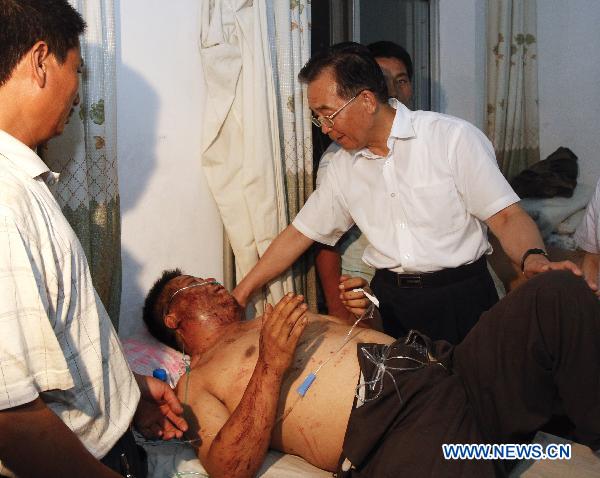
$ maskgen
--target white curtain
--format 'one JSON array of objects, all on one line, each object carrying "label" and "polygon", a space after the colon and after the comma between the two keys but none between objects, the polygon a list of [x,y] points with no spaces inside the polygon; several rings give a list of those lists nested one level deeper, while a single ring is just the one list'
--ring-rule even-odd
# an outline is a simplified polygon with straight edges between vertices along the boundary
[{"label": "white curtain", "polygon": [[[236,259],[236,277],[238,281],[253,267],[270,243],[288,223],[283,176],[273,70],[268,32],[266,0],[203,0],[201,35],[201,54],[207,88],[207,102],[203,124],[203,147],[202,164],[210,188],[218,207]],[[253,301],[258,313],[262,312],[264,301],[275,302],[293,288],[290,272],[270,284],[263,292],[255,294]]]},{"label": "white curtain", "polygon": [[510,179],[539,159],[539,133],[537,47],[536,32],[537,23],[536,0],[488,0],[487,77],[487,133],[495,148],[499,165],[504,175]]},{"label": "white curtain", "polygon": [[[285,191],[287,202],[287,215],[291,222],[313,191],[313,158],[311,113],[303,86],[298,82],[298,74],[310,57],[310,2],[306,0],[293,0],[289,2],[270,0],[269,5],[269,35],[274,68],[275,89],[278,109],[279,131],[279,139],[285,177]],[[310,251],[293,266],[293,279],[296,292],[303,294],[308,304],[316,311],[316,277],[313,258]]]},{"label": "white curtain", "polygon": [[120,221],[117,165],[114,7],[113,0],[71,0],[71,4],[79,11],[87,24],[87,28],[81,40],[81,52],[84,64],[80,90],[80,103],[71,117],[63,135],[51,141],[40,152],[51,169],[60,173],[60,180],[52,190],[84,248],[90,267],[94,284],[116,328],[117,327],[121,292]]}]

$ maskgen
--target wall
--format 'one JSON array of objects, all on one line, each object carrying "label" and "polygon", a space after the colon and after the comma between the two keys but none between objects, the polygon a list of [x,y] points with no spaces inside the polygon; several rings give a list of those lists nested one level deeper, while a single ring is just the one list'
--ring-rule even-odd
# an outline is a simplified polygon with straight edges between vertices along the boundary
[{"label": "wall", "polygon": [[437,0],[439,4],[439,67],[440,75],[439,88],[440,104],[439,111],[464,119],[483,129],[485,118],[485,71],[486,67],[485,44],[486,12],[486,2],[481,0]]},{"label": "wall", "polygon": [[545,0],[537,2],[538,16],[539,99],[540,103],[540,140],[542,159],[560,146],[569,147],[578,156],[580,169],[579,181],[593,186],[600,176],[600,63],[599,59],[600,45],[600,3],[596,0],[572,0],[568,2],[561,0]]},{"label": "wall", "polygon": [[164,269],[178,267],[189,273],[222,279],[222,226],[213,200],[208,190],[200,165],[202,119],[205,93],[198,46],[201,2],[190,0],[167,2],[160,0],[117,0],[115,7],[118,57],[117,66],[118,138],[119,176],[121,194],[123,279],[120,336],[126,336],[140,329],[141,308],[145,294]]}]

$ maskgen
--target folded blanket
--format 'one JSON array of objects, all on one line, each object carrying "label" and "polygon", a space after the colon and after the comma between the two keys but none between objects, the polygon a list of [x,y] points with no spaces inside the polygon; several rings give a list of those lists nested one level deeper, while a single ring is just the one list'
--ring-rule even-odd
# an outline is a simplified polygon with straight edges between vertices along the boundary
[{"label": "folded blanket", "polygon": [[561,197],[545,198],[547,199],[527,198],[520,200],[520,206],[527,211],[537,224],[544,239],[546,239],[557,227],[562,222],[570,216],[580,210],[585,209],[594,192],[594,188],[585,184],[580,183],[576,187],[572,197],[568,198]]}]

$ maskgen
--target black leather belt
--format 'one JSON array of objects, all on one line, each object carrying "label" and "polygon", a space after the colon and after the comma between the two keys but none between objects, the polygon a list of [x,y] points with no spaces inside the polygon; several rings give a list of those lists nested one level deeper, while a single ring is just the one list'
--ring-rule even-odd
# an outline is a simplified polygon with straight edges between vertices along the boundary
[{"label": "black leather belt", "polygon": [[483,256],[476,261],[472,263],[449,269],[443,269],[439,271],[428,273],[398,273],[384,269],[377,270],[376,275],[381,280],[388,284],[392,284],[400,288],[423,288],[444,286],[468,279],[484,273],[487,269],[486,258]]}]

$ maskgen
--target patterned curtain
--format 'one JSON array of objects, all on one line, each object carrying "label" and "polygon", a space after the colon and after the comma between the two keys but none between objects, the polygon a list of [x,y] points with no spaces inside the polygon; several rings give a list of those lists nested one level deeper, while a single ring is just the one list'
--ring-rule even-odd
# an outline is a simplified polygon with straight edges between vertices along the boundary
[{"label": "patterned curtain", "polygon": [[495,148],[498,162],[503,173],[509,180],[521,171],[540,159],[539,142],[538,97],[536,26],[536,0],[488,0],[488,29],[487,46],[488,50],[487,77],[487,133]]},{"label": "patterned curtain", "polygon": [[[202,166],[209,186],[217,204],[235,259],[236,277],[238,281],[250,271],[272,241],[287,225],[285,190],[283,176],[277,116],[277,108],[268,32],[268,0],[215,0],[202,3],[201,52],[207,91],[207,101],[203,125]],[[252,297],[254,312],[261,313],[265,302],[275,303],[288,291],[293,289],[291,273],[287,272]]]},{"label": "patterned curtain", "polygon": [[53,191],[66,216],[77,235],[85,251],[91,271],[94,285],[116,328],[118,324],[121,289],[120,212],[117,174],[116,135],[115,48],[114,13],[113,0],[71,0],[71,4],[80,12],[87,24],[87,29],[81,40],[81,51],[84,65],[80,90],[80,103],[72,115],[63,135],[49,142],[41,153],[52,171],[60,172],[60,179]]},{"label": "patterned curtain", "polygon": [[[313,191],[313,164],[311,115],[304,89],[297,79],[300,70],[310,57],[310,0],[293,0],[286,2],[271,0],[270,4],[272,11],[269,33],[273,62],[278,111],[279,133],[281,153],[285,175],[285,190],[287,202],[287,215],[291,222]],[[309,250],[293,267],[293,279],[296,292],[303,294],[311,307],[316,311],[316,278],[312,254]]]}]

